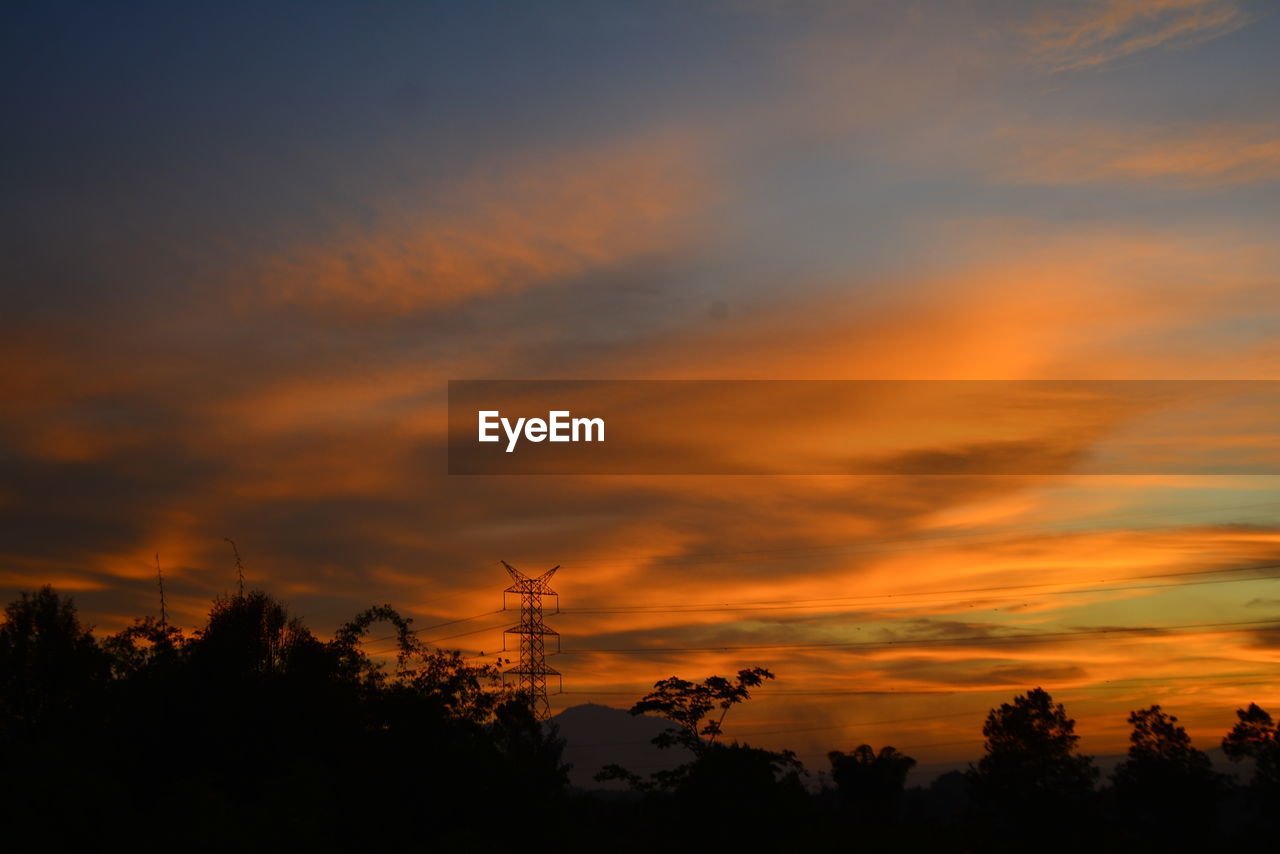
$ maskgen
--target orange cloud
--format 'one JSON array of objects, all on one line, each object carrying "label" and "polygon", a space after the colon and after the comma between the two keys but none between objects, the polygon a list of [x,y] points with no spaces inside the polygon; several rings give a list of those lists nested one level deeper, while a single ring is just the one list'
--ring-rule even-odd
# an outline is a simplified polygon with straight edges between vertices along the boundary
[{"label": "orange cloud", "polygon": [[646,348],[618,349],[595,367],[599,376],[665,379],[1120,379],[1276,377],[1274,336],[1238,335],[1226,340],[1199,337],[1221,325],[1266,314],[1278,304],[1271,277],[1277,254],[1266,236],[1218,227],[1162,231],[1122,222],[1078,226],[1024,218],[975,218],[916,225],[915,241],[932,249],[933,257],[919,259],[922,269],[870,278],[851,271],[769,303],[741,307],[731,321],[714,327],[695,324],[647,342]]},{"label": "orange cloud", "polygon": [[265,262],[256,278],[255,290],[270,303],[296,304],[338,312],[393,313],[449,305],[472,297],[516,293],[532,286],[609,269],[612,265],[666,249],[686,238],[691,215],[709,200],[708,176],[697,142],[685,134],[668,134],[569,154],[527,155],[470,176],[462,176],[444,189],[423,189],[420,204],[386,204],[369,225],[349,224],[338,231],[283,250]]}]

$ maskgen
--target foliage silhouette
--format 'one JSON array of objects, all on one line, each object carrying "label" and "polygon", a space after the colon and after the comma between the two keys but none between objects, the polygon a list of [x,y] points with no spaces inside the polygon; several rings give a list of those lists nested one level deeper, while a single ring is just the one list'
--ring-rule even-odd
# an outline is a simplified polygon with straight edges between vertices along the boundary
[{"label": "foliage silhouette", "polygon": [[[26,772],[0,779],[0,804],[6,816],[46,817],[44,847],[84,845],[106,835],[162,834],[169,843],[205,850],[309,847],[355,849],[429,839],[444,848],[462,847],[496,801],[517,787],[538,793],[513,811],[518,823],[489,829],[494,842],[539,838],[533,810],[549,811],[564,798],[566,766],[559,762],[563,744],[502,689],[496,665],[472,666],[455,651],[431,649],[417,640],[406,621],[385,605],[359,614],[327,643],[316,638],[283,604],[260,590],[215,600],[206,624],[191,636],[148,617],[99,642],[77,619],[74,605],[47,588],[11,603],[0,629],[0,741],[9,747],[5,758]],[[369,658],[358,644],[370,624],[389,621],[399,629],[400,653],[391,669]],[[415,816],[414,827],[373,819],[388,812]]]},{"label": "foliage silhouette", "polygon": [[155,618],[149,616],[135,620],[132,625],[103,640],[102,649],[109,655],[113,677],[118,680],[142,677],[146,674],[159,668],[175,665],[178,661],[187,639],[179,628],[163,623]]},{"label": "foliage silhouette", "polygon": [[[729,708],[750,698],[750,689],[775,676],[766,668],[741,669],[734,679],[712,675],[699,684],[673,676],[656,682],[653,689],[629,709],[631,715],[654,714],[677,725],[667,728],[651,740],[660,750],[679,745],[688,749],[696,760],[705,756],[716,746],[715,739],[722,731],[723,721]],[[645,779],[616,764],[607,765],[595,776],[598,781],[621,780],[639,791],[668,790],[676,789],[694,768],[691,762],[672,769],[658,772]],[[721,713],[715,718],[710,717],[717,707]]]},{"label": "foliage silhouette", "polygon": [[1247,709],[1237,710],[1238,721],[1222,742],[1223,751],[1233,762],[1251,758],[1254,762],[1253,786],[1271,793],[1280,790],[1280,730],[1275,725],[1269,713],[1252,702]]},{"label": "foliage silhouette", "polygon": [[[1276,834],[1274,796],[1280,783],[1280,736],[1269,713],[1252,704],[1222,742],[1227,757],[1254,763],[1253,787],[1243,791],[1215,771],[1175,718],[1156,705],[1132,711],[1129,753],[1100,792],[1090,757],[1078,755],[1074,721],[1039,687],[991,711],[984,724],[985,756],[966,773],[944,774],[926,788],[903,789],[914,760],[889,747],[828,753],[835,790],[810,793],[797,755],[723,740],[724,717],[774,674],[759,667],[693,682],[673,677],[660,681],[629,710],[670,721],[654,744],[688,750],[685,764],[643,777],[612,765],[601,776],[627,780],[634,791],[608,797],[569,789],[563,739],[501,685],[500,664],[473,664],[454,651],[429,648],[391,605],[369,607],[321,641],[281,602],[258,590],[215,600],[204,625],[190,634],[149,617],[99,639],[80,621],[73,602],[46,587],[10,602],[0,624],[0,741],[7,773],[0,775],[0,819],[10,828],[39,828],[39,849],[84,847],[108,840],[146,840],[189,849],[509,850],[514,846],[594,851],[607,844],[615,853],[717,848],[838,849],[851,843],[873,850],[1024,850],[1032,844],[1041,849],[1167,850],[1267,844]],[[391,659],[372,659],[363,646],[375,624],[392,626],[396,645]]]},{"label": "foliage silhouette", "polygon": [[[420,700],[434,704],[443,715],[476,723],[489,719],[503,703],[516,700],[514,694],[502,687],[501,672],[502,658],[491,664],[469,665],[458,651],[433,650],[419,640],[413,630],[410,619],[405,618],[388,604],[367,609],[339,628],[329,646],[337,657],[339,670],[345,678],[359,683],[372,690],[392,690],[408,692]],[[361,649],[360,643],[372,625],[381,622],[390,623],[396,630],[396,662],[389,674],[384,664],[371,662]]]},{"label": "foliage silhouette", "polygon": [[1212,829],[1218,801],[1227,788],[1226,778],[1214,772],[1208,755],[1192,746],[1190,737],[1174,716],[1167,715],[1158,704],[1131,712],[1129,720],[1132,730],[1127,758],[1112,773],[1113,788],[1119,821],[1136,836],[1173,845],[1205,840]]},{"label": "foliage silhouette", "polygon": [[197,666],[217,670],[224,676],[283,675],[310,665],[324,666],[317,660],[325,655],[324,645],[313,636],[299,620],[290,616],[285,606],[262,591],[255,590],[246,594],[220,598],[215,601],[206,626],[198,632],[191,648]]},{"label": "foliage silhouette", "polygon": [[46,585],[32,594],[24,593],[5,608],[5,620],[0,626],[0,732],[11,735],[27,732],[43,732],[61,726],[74,724],[91,712],[110,675],[110,659],[98,646],[89,627],[80,624],[73,602]]},{"label": "foliage silhouette", "polygon": [[[784,836],[790,825],[803,819],[811,805],[801,779],[805,769],[792,751],[768,751],[743,744],[718,742],[728,710],[750,698],[752,689],[775,676],[765,668],[740,669],[735,677],[711,676],[699,684],[673,676],[656,682],[653,689],[629,709],[631,715],[654,714],[674,723],[651,740],[661,750],[679,745],[690,751],[692,761],[643,777],[615,764],[604,766],[596,780],[622,780],[638,791],[662,799],[654,808],[679,831],[676,837],[687,845],[735,846]],[[771,815],[777,823],[765,826],[760,819]]]},{"label": "foliage silhouette", "polygon": [[527,704],[514,695],[496,706],[492,723],[489,728],[499,755],[508,760],[511,768],[519,772],[518,776],[508,776],[506,781],[515,793],[526,799],[563,791],[567,787],[569,766],[564,764],[562,759],[565,743],[554,724],[545,726],[535,718]]},{"label": "foliage silhouette", "polygon": [[870,745],[863,744],[848,754],[833,750],[827,755],[831,765],[831,776],[837,787],[842,803],[860,821],[889,822],[897,818],[907,775],[916,764],[916,760],[889,746],[883,747],[877,754]]},{"label": "foliage silhouette", "polygon": [[[664,748],[676,745],[686,747],[696,756],[705,755],[722,731],[723,722],[729,708],[750,698],[750,689],[761,685],[764,680],[776,678],[768,669],[758,667],[739,671],[734,679],[714,675],[697,684],[673,676],[655,683],[654,689],[629,709],[632,715],[655,714],[677,724],[654,739],[655,745]],[[721,714],[714,718],[710,715],[718,708]]]},{"label": "foliage silhouette", "polygon": [[[1064,706],[1054,702],[1049,694],[1039,687],[990,711],[983,728],[985,755],[970,772],[975,800],[988,810],[997,825],[1010,828],[1055,827],[1078,832],[1084,825],[1084,816],[1098,771],[1092,764],[1092,757],[1076,754],[1079,737],[1074,731],[1074,720],[1067,717]],[[1072,822],[1065,821],[1066,814],[1074,814]]]}]

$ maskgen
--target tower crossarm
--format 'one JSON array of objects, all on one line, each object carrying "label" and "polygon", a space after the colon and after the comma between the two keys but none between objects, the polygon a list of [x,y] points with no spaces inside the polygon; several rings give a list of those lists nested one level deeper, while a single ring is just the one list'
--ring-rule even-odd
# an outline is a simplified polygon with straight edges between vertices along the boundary
[{"label": "tower crossarm", "polygon": [[542,596],[559,596],[549,587],[549,581],[559,569],[558,565],[539,576],[531,578],[504,561],[500,561],[513,582],[504,591],[504,610],[508,593],[520,595],[520,618],[517,624],[505,630],[504,634],[513,634],[519,637],[519,656],[518,663],[504,671],[504,676],[514,677],[519,693],[523,695],[536,719],[546,719],[551,715],[547,694],[547,676],[560,677],[560,673],[546,664],[546,637],[555,637],[558,652],[560,634],[543,623]]}]

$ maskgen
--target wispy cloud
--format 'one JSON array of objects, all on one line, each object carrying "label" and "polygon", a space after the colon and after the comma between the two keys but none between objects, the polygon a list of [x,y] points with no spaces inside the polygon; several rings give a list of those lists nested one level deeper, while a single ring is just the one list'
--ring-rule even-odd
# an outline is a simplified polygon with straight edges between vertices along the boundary
[{"label": "wispy cloud", "polygon": [[1065,125],[1013,127],[996,136],[1006,154],[996,168],[1023,183],[1051,185],[1115,182],[1140,182],[1159,185],[1189,187],[1226,186],[1280,180],[1280,126],[1270,123],[1175,124],[1148,126],[1089,123]]},{"label": "wispy cloud", "polygon": [[377,203],[367,222],[349,219],[343,227],[281,250],[263,262],[253,278],[253,291],[269,304],[287,304],[340,314],[392,315],[449,305],[478,296],[511,295],[529,287],[608,269],[619,263],[671,247],[689,227],[689,215],[706,201],[708,175],[692,140],[682,135],[653,136],[572,152],[518,155],[440,188],[423,188],[414,203]]},{"label": "wispy cloud", "polygon": [[1058,4],[1043,13],[1042,17],[1026,31],[1030,50],[1035,60],[1057,70],[1095,68],[1152,49],[1175,49],[1223,36],[1248,24],[1257,17],[1236,0],[1095,0],[1087,3]]}]

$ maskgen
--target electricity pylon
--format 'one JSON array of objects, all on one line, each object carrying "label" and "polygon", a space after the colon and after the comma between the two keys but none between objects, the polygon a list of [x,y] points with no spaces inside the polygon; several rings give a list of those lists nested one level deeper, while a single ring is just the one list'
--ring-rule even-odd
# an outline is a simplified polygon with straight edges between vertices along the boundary
[{"label": "electricity pylon", "polygon": [[550,717],[550,708],[547,693],[547,678],[551,676],[560,677],[560,673],[546,664],[546,636],[555,637],[557,653],[559,649],[559,633],[548,627],[543,621],[542,596],[556,596],[556,609],[554,613],[558,613],[558,595],[549,586],[549,581],[558,569],[558,565],[540,576],[533,578],[528,577],[505,562],[501,561],[514,583],[503,591],[503,602],[505,611],[507,594],[520,594],[520,619],[517,625],[507,629],[503,635],[514,634],[519,635],[519,657],[518,664],[504,671],[504,683],[508,676],[515,677],[519,693],[524,696],[536,719],[544,720]]}]

